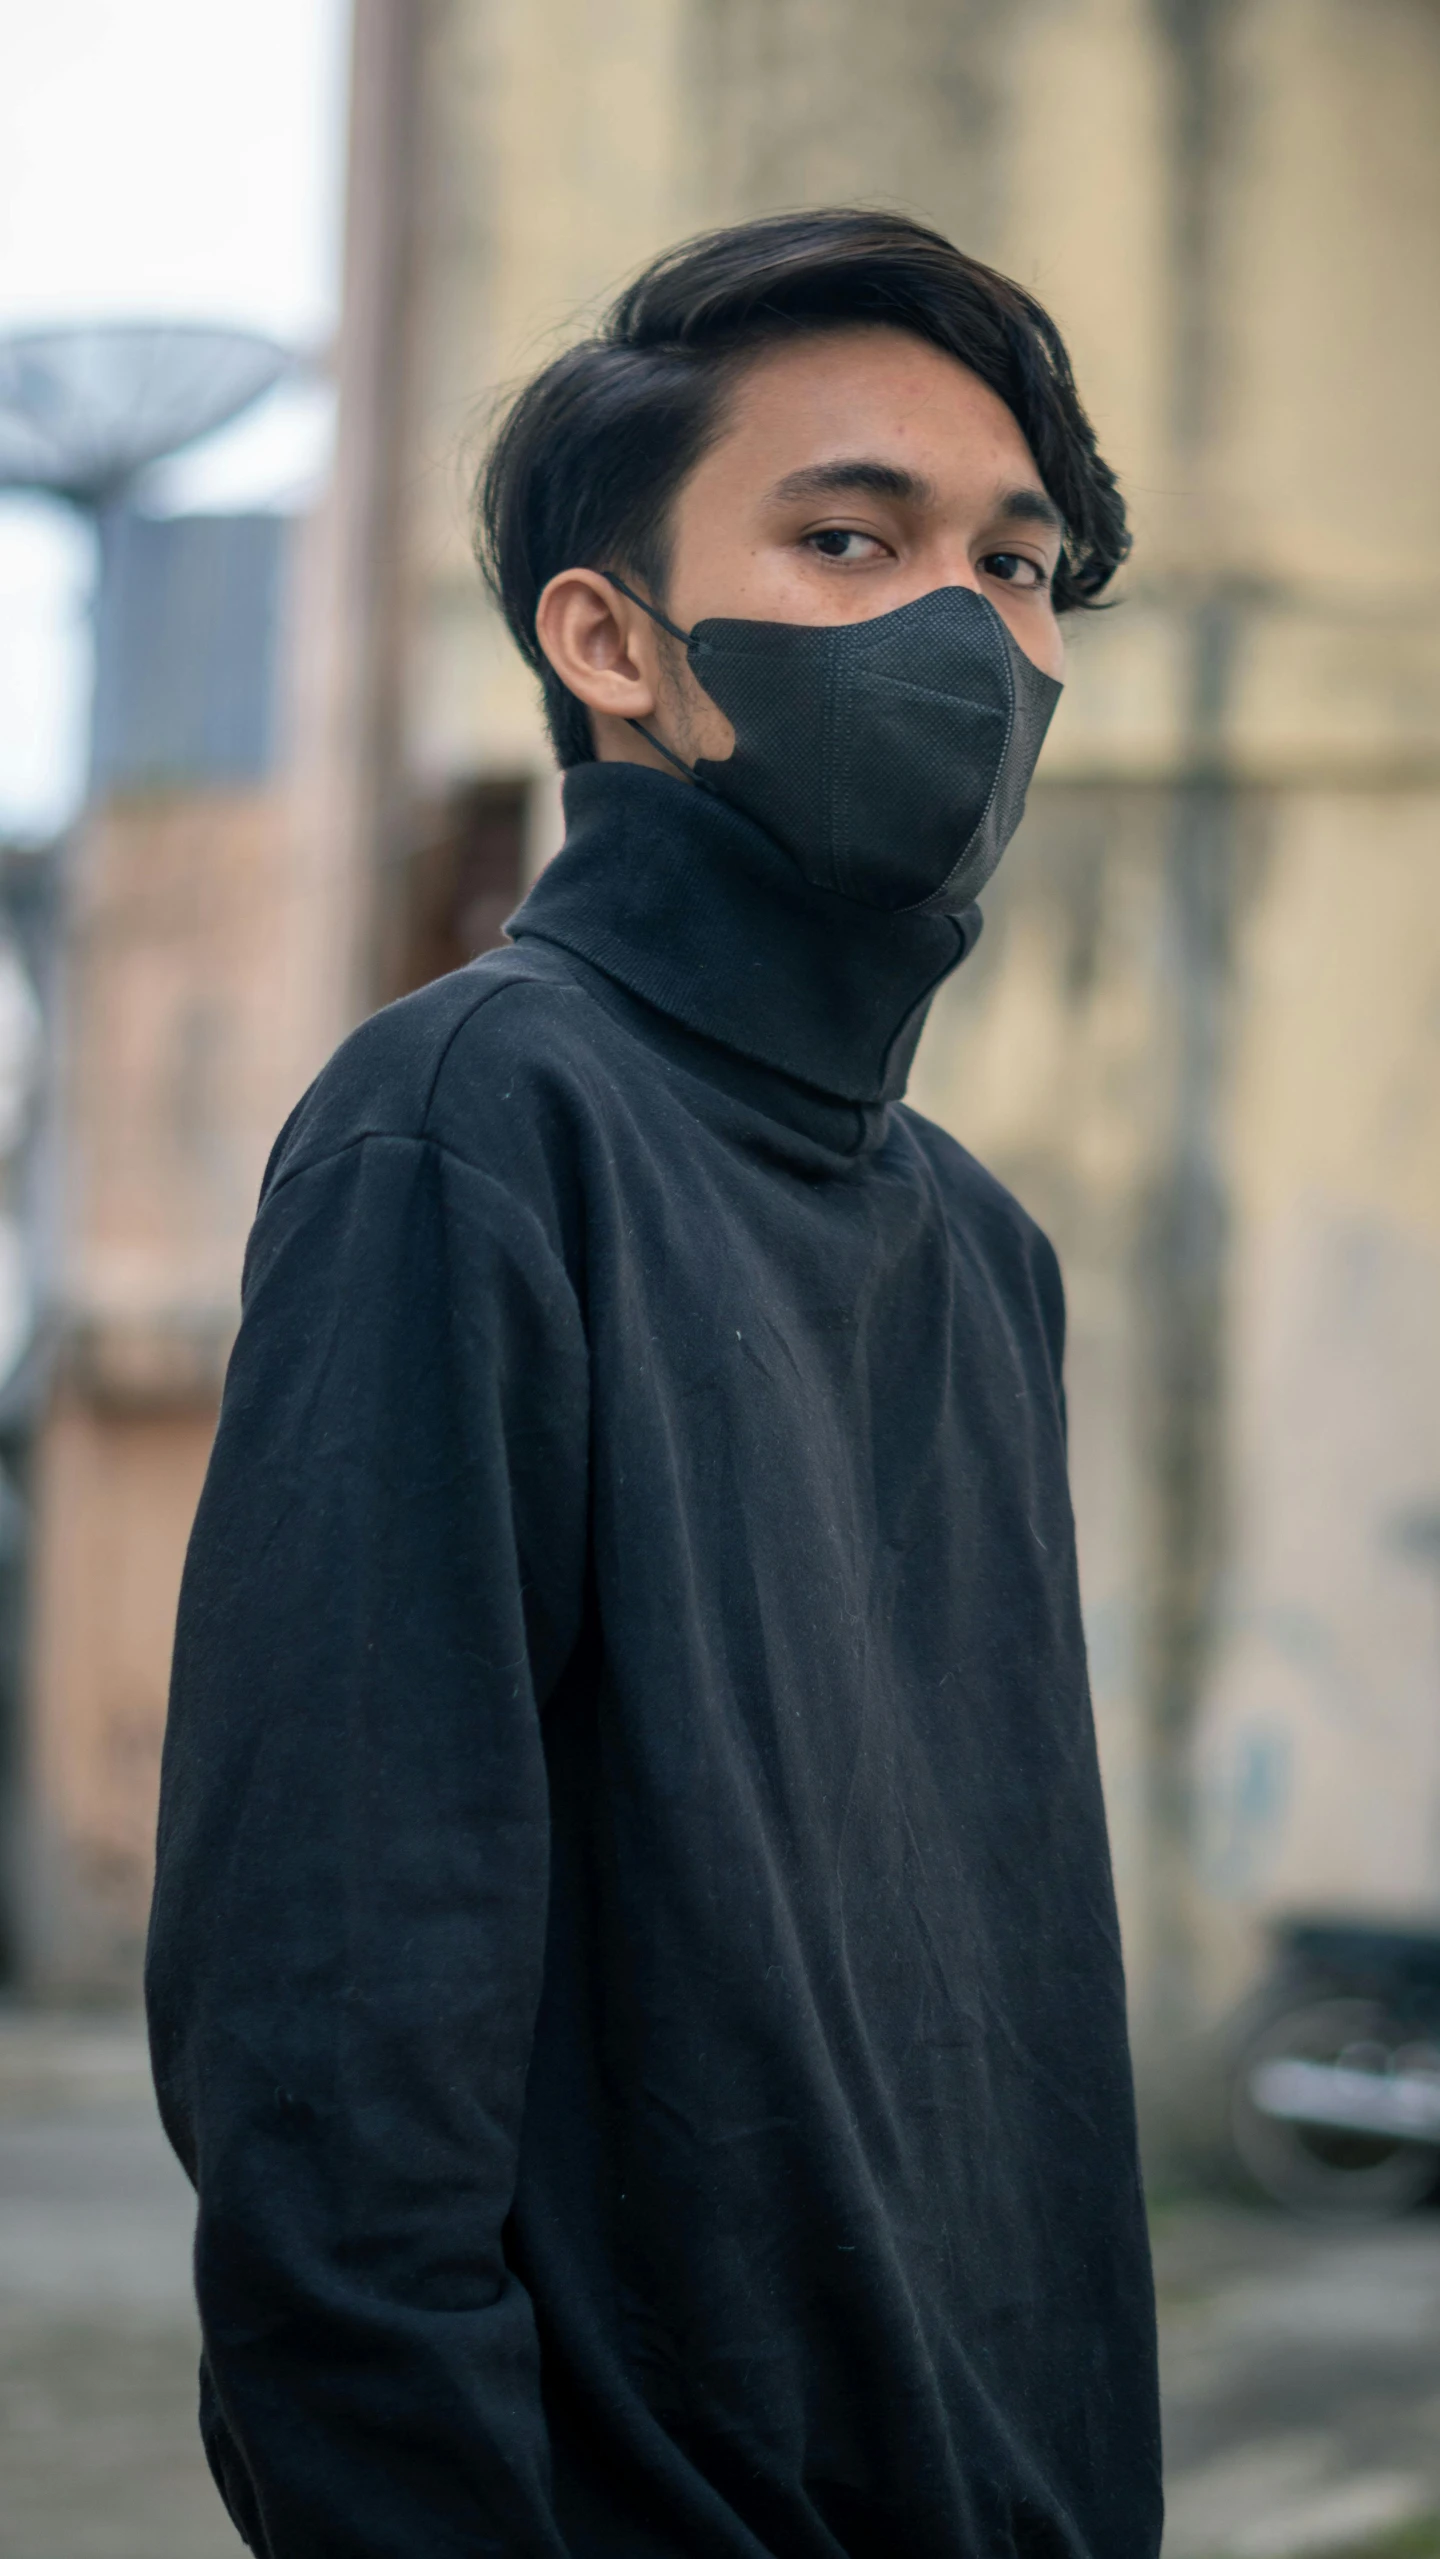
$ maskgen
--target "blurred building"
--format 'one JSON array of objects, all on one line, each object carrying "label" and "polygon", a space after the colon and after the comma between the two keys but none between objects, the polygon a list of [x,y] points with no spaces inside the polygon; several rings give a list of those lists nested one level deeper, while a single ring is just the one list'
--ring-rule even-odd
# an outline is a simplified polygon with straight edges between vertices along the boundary
[{"label": "blurred building", "polygon": [[153,519],[116,508],[101,519],[90,808],[64,854],[63,944],[49,1149],[54,1197],[48,1223],[29,1582],[28,1727],[12,1916],[25,1973],[45,1986],[98,1992],[133,1987],[148,1893],[158,1756],[179,1564],[210,1444],[235,1311],[239,1263],[264,1153],[314,1059],[296,1033],[314,1010],[313,988],[293,974],[297,880],[288,796],[286,634],[297,534],[282,516]]},{"label": "blurred building", "polygon": [[1431,453],[1440,373],[1440,15],[1424,0],[899,0],[882,15],[846,0],[358,0],[339,462],[291,616],[282,756],[263,773],[110,774],[85,846],[73,920],[71,1283],[49,1443],[35,1722],[58,1911],[95,1885],[83,1926],[50,1926],[73,1971],[123,1960],[140,1915],[169,1602],[210,1425],[242,1231],[265,1144],[316,1057],[366,1005],[482,947],[556,834],[556,800],[529,682],[481,595],[466,543],[467,463],[496,394],[573,333],[626,269],[699,225],[800,202],[859,198],[911,207],[1034,288],[1057,314],[1137,523],[1121,606],[1074,629],[1071,679],[1024,828],[988,898],[985,943],[936,1008],[914,1094],[1018,1190],[1059,1243],[1070,1289],[1072,1443],[1097,1702],[1137,2011],[1151,2055],[1227,1995],[1254,1957],[1256,1919],[1297,1901],[1434,1908],[1440,1888],[1440,484]]}]

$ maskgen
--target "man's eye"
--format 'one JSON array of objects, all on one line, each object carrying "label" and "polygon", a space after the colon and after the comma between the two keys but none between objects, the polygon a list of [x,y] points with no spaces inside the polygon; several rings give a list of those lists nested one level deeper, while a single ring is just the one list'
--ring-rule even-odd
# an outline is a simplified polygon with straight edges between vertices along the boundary
[{"label": "man's eye", "polygon": [[1043,567],[1027,557],[1003,552],[986,556],[980,564],[987,574],[1025,589],[1036,590],[1044,588],[1048,582],[1047,575]]},{"label": "man's eye", "polygon": [[827,528],[806,537],[807,544],[824,559],[851,563],[882,554],[885,547],[877,538],[854,530],[839,528]]}]

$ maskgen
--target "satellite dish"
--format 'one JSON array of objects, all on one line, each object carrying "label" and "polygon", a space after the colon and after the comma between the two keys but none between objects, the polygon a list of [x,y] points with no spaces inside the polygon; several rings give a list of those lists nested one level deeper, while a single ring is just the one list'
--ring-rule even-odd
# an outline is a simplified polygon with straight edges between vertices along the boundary
[{"label": "satellite dish", "polygon": [[294,362],[287,351],[261,335],[233,329],[181,324],[110,323],[0,336],[0,488],[50,491],[92,509],[117,496],[139,470],[228,422],[272,387]]}]

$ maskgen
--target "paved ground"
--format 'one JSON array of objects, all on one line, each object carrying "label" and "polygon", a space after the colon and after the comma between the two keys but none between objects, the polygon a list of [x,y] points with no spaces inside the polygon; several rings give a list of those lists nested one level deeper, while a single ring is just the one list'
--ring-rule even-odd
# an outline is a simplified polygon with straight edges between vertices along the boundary
[{"label": "paved ground", "polygon": [[1306,2559],[1321,2552],[1440,2559],[1440,2214],[1429,2213],[1364,2233],[1322,2234],[1266,2212],[1187,2204],[1155,2216],[1169,2503],[1166,2559]]},{"label": "paved ground", "polygon": [[[235,2559],[240,2548],[212,2491],[193,2429],[195,2337],[188,2295],[189,2193],[156,2127],[139,2039],[127,2025],[0,2016],[0,2559]],[[1440,2559],[1440,2212],[1373,2233],[1327,2238],[1267,2214],[1188,2204],[1156,2216],[1172,2514],[1165,2559]]]},{"label": "paved ground", "polygon": [[236,2559],[241,2550],[209,2481],[194,2423],[196,2339],[189,2297],[190,2192],[158,2129],[139,2037],[131,2027],[11,2017],[0,2022],[0,2559]]}]

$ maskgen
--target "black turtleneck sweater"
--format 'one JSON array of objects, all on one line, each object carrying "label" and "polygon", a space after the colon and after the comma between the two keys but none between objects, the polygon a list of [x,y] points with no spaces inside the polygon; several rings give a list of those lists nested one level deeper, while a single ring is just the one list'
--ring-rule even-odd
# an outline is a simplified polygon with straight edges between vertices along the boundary
[{"label": "black turtleneck sweater", "polygon": [[1014,1201],[950,1138],[897,1104],[927,999],[968,938],[952,920],[881,915],[809,887],[751,823],[683,782],[634,767],[586,766],[567,781],[568,838],[497,952],[382,1013],[351,1037],[294,1114],[273,1156],[247,1261],[244,1316],[181,1599],[148,1981],[164,2119],[198,2188],[203,2426],[214,2469],[242,2534],[275,2559],[1151,2559],[1160,2535],[1152,2327],[1114,1910],[1086,1684],[1064,1453],[1061,1290],[1052,1250]]}]

